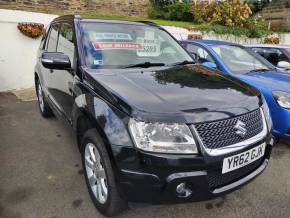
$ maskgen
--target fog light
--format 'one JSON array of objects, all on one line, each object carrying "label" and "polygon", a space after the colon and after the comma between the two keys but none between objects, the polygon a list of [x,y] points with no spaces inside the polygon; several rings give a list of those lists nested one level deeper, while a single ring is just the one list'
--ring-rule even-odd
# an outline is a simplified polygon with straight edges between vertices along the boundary
[{"label": "fog light", "polygon": [[192,191],[189,186],[185,183],[179,183],[181,184],[177,185],[176,190],[177,196],[180,197],[186,198],[190,196],[191,196],[192,192]]}]

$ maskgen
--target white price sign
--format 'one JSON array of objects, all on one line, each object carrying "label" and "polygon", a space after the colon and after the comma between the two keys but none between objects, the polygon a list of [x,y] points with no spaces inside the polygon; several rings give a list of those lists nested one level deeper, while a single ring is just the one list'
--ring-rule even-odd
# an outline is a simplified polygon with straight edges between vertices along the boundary
[{"label": "white price sign", "polygon": [[142,49],[138,50],[137,51],[137,55],[141,57],[155,57],[160,56],[160,50],[161,44],[159,40],[155,39],[149,39],[138,37],[140,38],[137,38],[136,42],[142,46]]}]

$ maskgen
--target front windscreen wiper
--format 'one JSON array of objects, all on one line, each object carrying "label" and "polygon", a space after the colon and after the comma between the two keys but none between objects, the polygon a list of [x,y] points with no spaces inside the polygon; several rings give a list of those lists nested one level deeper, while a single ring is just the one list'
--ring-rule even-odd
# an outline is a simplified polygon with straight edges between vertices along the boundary
[{"label": "front windscreen wiper", "polygon": [[174,66],[178,66],[190,64],[196,64],[194,63],[196,62],[192,61],[184,60],[186,61],[178,62],[171,65]]},{"label": "front windscreen wiper", "polygon": [[156,63],[148,62],[144,62],[142,63],[134,64],[123,67],[126,68],[139,68],[137,67],[143,68],[147,68],[157,66],[165,66],[165,63]]},{"label": "front windscreen wiper", "polygon": [[248,75],[248,73],[261,72],[266,72],[271,70],[272,69],[261,68],[259,69],[255,69],[247,72]]}]

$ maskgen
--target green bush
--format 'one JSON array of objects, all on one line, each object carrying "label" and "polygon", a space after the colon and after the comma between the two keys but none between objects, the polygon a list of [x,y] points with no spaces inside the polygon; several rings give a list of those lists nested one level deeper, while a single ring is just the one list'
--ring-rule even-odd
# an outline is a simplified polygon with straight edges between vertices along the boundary
[{"label": "green bush", "polygon": [[187,3],[178,2],[174,3],[173,1],[167,0],[150,0],[150,6],[148,12],[149,17],[155,19],[164,19],[168,20],[185,21],[192,21],[193,17],[191,11],[191,4]]},{"label": "green bush", "polygon": [[269,35],[270,33],[267,29],[263,20],[252,16],[252,11],[247,3],[242,3],[239,1],[230,1],[206,3],[201,3],[193,4],[170,0],[150,0],[151,4],[149,11],[149,17],[155,19],[161,19],[177,21],[189,21],[199,25],[194,26],[199,30],[209,32],[213,31],[218,34],[231,34],[237,36],[245,36],[251,38],[260,38]]},{"label": "green bush", "polygon": [[244,36],[250,38],[261,38],[267,36],[271,34],[271,32],[264,29],[258,28],[252,28],[250,29],[242,27],[229,27],[217,24],[201,24],[197,26],[193,29],[199,30],[206,33],[210,32],[214,32],[214,33],[223,35],[227,34],[236,36],[241,37],[239,36]]},{"label": "green bush", "polygon": [[170,5],[170,1],[168,0],[150,0],[150,5],[148,10],[148,14],[149,18],[158,19],[165,19],[167,11],[167,6]]},{"label": "green bush", "polygon": [[198,24],[203,24],[207,23],[211,25],[201,25],[202,29],[206,31],[213,31],[218,34],[231,34],[237,36],[246,36],[250,38],[260,38],[268,35],[269,33],[266,28],[264,21],[262,19],[253,17],[251,9],[247,3],[241,3],[238,1],[226,1],[222,2],[207,4],[209,3],[203,3],[192,5],[192,13],[194,17],[194,22]]},{"label": "green bush", "polygon": [[248,30],[248,34],[245,36],[248,36],[250,38],[260,38],[266,36],[270,34],[270,31],[268,31],[263,20],[260,18],[258,18],[252,17],[248,19],[246,24],[245,26]]},{"label": "green bush", "polygon": [[191,4],[178,2],[176,3],[167,5],[165,8],[166,10],[165,19],[171,20],[184,21],[193,21],[193,16],[191,12]]},{"label": "green bush", "polygon": [[200,23],[207,22],[213,23],[217,24],[231,27],[234,26],[244,27],[246,25],[247,21],[252,14],[252,12],[250,8],[247,4],[242,3],[233,1],[227,1],[223,2],[214,2],[209,4],[207,3],[192,4],[192,13],[195,18],[195,21]]},{"label": "green bush", "polygon": [[247,0],[246,2],[250,7],[254,14],[255,13],[256,13],[260,11],[268,4],[269,0],[263,0],[253,1]]}]

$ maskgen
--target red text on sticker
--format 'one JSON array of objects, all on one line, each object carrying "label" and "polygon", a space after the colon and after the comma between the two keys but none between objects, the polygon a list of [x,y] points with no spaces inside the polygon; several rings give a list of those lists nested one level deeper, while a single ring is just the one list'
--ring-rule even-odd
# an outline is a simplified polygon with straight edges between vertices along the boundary
[{"label": "red text on sticker", "polygon": [[143,48],[143,46],[142,45],[138,43],[128,42],[94,42],[93,45],[94,49],[99,50],[109,50],[116,49],[133,50],[142,50]]}]

